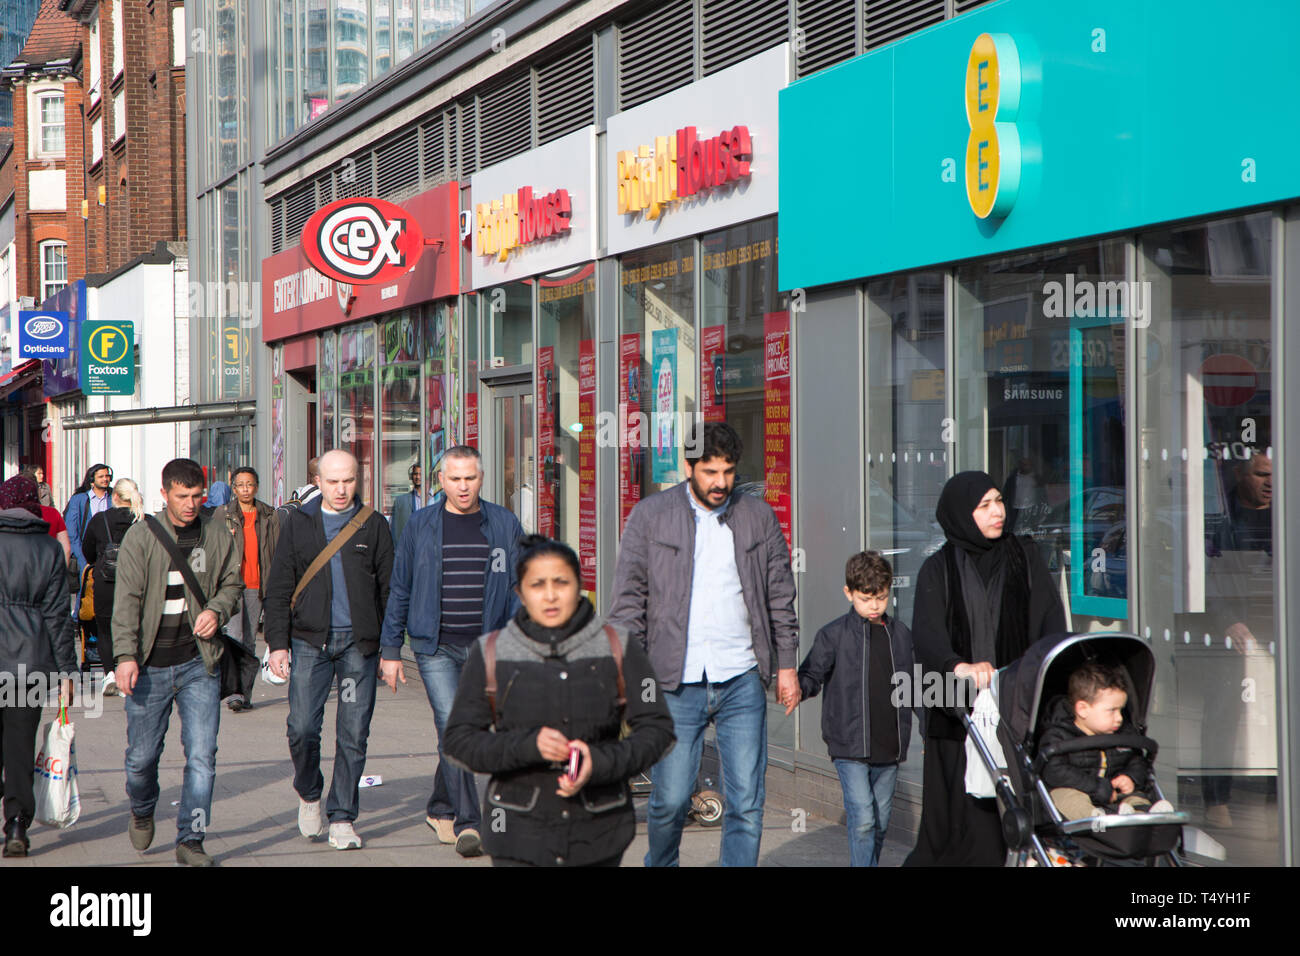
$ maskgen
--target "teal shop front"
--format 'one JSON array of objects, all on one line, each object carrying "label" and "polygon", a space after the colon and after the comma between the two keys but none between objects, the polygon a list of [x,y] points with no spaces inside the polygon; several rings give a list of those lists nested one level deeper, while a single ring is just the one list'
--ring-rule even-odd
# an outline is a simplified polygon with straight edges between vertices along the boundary
[{"label": "teal shop front", "polygon": [[[807,560],[799,585],[804,641],[842,608],[843,560],[863,546],[883,550],[895,565],[894,612],[910,624],[918,567],[944,543],[933,514],[942,484],[960,469],[987,470],[1002,491],[1014,529],[1040,547],[1075,631],[1127,630],[1149,640],[1158,662],[1149,731],[1162,745],[1156,769],[1166,793],[1193,818],[1185,849],[1202,864],[1276,864],[1296,861],[1296,655],[1293,650],[1300,583],[1285,503],[1300,496],[1286,453],[1300,438],[1283,399],[1285,378],[1300,374],[1300,347],[1284,338],[1284,317],[1300,305],[1300,64],[1288,47],[1300,30],[1300,6],[1276,0],[1238,13],[1210,0],[1069,3],[996,2],[793,84],[780,94],[779,284],[792,302],[798,546]],[[811,757],[824,752],[815,719],[803,719],[798,747]],[[920,788],[919,746],[899,777],[904,802]]]}]

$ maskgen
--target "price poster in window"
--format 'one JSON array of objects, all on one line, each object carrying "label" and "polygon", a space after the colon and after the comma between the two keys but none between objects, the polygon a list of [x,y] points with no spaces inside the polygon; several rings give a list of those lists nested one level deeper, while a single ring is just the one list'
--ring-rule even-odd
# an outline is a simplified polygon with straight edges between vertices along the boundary
[{"label": "price poster in window", "polygon": [[537,393],[538,453],[540,466],[538,470],[538,523],[537,532],[553,539],[555,535],[554,478],[556,473],[555,454],[555,407],[558,385],[554,360],[554,347],[548,346],[537,349]]},{"label": "price poster in window", "polygon": [[724,379],[725,375],[725,326],[706,327],[702,331],[700,358],[701,410],[703,422],[721,422],[726,420]]},{"label": "price poster in window", "polygon": [[652,338],[651,382],[647,383],[652,390],[652,481],[656,483],[677,482],[678,437],[676,433],[677,383],[677,328],[653,331]]},{"label": "price poster in window", "polygon": [[596,434],[595,411],[596,397],[595,340],[582,340],[579,346],[579,554],[583,589],[593,593],[596,589]]},{"label": "price poster in window", "polygon": [[764,445],[765,499],[773,508],[779,520],[788,547],[792,547],[791,496],[790,365],[790,325],[788,312],[766,313],[764,323]]},{"label": "price poster in window", "polygon": [[619,413],[620,482],[620,535],[632,509],[641,497],[647,437],[647,424],[642,410],[641,363],[641,333],[622,334],[620,340]]}]

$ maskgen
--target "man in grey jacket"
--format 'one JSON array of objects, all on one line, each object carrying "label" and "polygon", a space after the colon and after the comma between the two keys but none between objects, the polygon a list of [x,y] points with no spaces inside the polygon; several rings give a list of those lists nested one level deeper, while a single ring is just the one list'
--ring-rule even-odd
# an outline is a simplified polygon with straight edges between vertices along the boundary
[{"label": "man in grey jacket", "polygon": [[[173,701],[179,713],[186,760],[177,817],[176,857],[182,865],[209,866],[214,861],[203,850],[203,838],[210,821],[220,709],[221,629],[235,611],[243,591],[240,552],[225,525],[199,518],[205,480],[200,466],[189,458],[170,461],[161,472],[166,509],[132,525],[123,537],[118,557],[112,626],[117,686],[124,696],[127,720],[126,789],[132,810],[127,832],[134,848],[143,853],[154,839],[154,812],[159,795],[158,767]],[[207,602],[202,604],[153,528],[158,528],[189,566]]]},{"label": "man in grey jacket", "polygon": [[704,730],[713,722],[724,781],[725,812],[720,854],[721,866],[757,866],[765,795],[767,688],[776,674],[779,700],[790,714],[800,699],[797,676],[798,626],[793,606],[795,590],[788,547],[773,509],[759,498],[734,493],[736,468],[742,454],[742,439],[728,423],[697,424],[685,451],[688,481],[638,502],[630,515],[621,542],[609,621],[624,626],[645,645],[674,721],[678,744],[652,770],[653,788],[648,813],[649,845],[646,866],[677,866],[680,840],[701,760]]}]

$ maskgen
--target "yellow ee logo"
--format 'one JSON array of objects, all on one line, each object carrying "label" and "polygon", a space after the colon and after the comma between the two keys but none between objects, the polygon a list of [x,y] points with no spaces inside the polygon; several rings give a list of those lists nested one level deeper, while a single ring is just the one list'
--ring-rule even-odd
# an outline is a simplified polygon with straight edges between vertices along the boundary
[{"label": "yellow ee logo", "polygon": [[1020,107],[1021,75],[1019,55],[1011,35],[984,33],[976,39],[969,54],[965,79],[965,107],[970,132],[967,144],[965,164],[966,191],[971,210],[981,219],[1006,217],[1017,197],[1021,174],[1021,141],[1015,122]]},{"label": "yellow ee logo", "polygon": [[130,338],[120,328],[109,326],[102,326],[94,330],[89,339],[88,348],[93,361],[102,365],[115,365],[123,361],[131,347]]}]

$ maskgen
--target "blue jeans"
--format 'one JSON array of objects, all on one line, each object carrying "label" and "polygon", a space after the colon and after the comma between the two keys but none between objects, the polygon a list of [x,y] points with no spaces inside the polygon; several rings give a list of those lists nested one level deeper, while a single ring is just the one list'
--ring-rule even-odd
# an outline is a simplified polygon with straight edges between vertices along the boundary
[{"label": "blue jeans", "polygon": [[757,866],[765,796],[767,699],[756,668],[723,683],[684,684],[665,695],[677,738],[674,748],[652,768],[652,790],[648,810],[649,851],[645,859],[645,866],[678,866],[680,841],[700,767],[705,727],[711,722],[716,725],[716,744],[722,768],[725,806],[720,851],[720,866]]},{"label": "blue jeans", "polygon": [[218,674],[208,674],[201,657],[197,656],[184,664],[168,667],[141,666],[133,694],[124,697],[128,740],[125,755],[126,791],[133,816],[153,817],[159,795],[158,768],[174,700],[181,720],[181,737],[186,760],[177,817],[177,843],[188,840],[202,840],[210,824],[220,712],[220,683]]},{"label": "blue jeans", "polygon": [[443,751],[443,734],[455,698],[460,674],[468,656],[469,646],[457,645],[440,642],[434,654],[416,653],[417,664],[433,712],[437,736],[438,760],[435,773],[433,790],[426,807],[427,816],[436,819],[453,819],[455,834],[467,829],[478,830],[482,821],[474,775],[453,765],[445,759]]},{"label": "blue jeans", "polygon": [[898,770],[898,763],[874,765],[859,760],[837,758],[833,761],[842,785],[850,852],[850,865],[854,867],[877,867],[889,821]]},{"label": "blue jeans", "polygon": [[355,821],[359,810],[359,784],[364,768],[368,735],[376,699],[378,652],[366,656],[357,648],[351,631],[330,631],[323,650],[297,638],[292,639],[287,732],[294,771],[294,789],[302,799],[312,802],[320,800],[324,783],[320,768],[320,736],[328,693],[337,680],[336,745],[331,786],[325,808],[330,823]]}]

